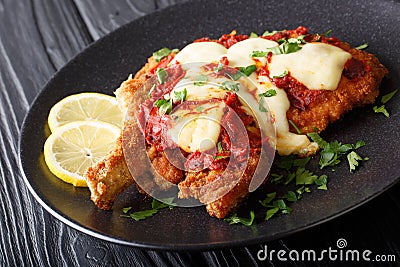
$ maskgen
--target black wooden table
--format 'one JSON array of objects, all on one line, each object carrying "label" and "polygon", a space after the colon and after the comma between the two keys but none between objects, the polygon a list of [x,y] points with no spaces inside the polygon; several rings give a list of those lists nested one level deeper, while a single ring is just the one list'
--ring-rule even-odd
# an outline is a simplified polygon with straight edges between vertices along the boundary
[{"label": "black wooden table", "polygon": [[[261,261],[256,256],[267,245],[269,250],[298,250],[335,248],[337,239],[346,238],[349,248],[361,250],[369,249],[375,254],[394,255],[396,263],[381,263],[384,265],[400,263],[400,184],[364,205],[343,216],[313,228],[276,241],[244,247],[202,252],[170,252],[139,249],[123,246],[97,239],[82,233],[60,222],[43,209],[30,193],[24,183],[18,164],[18,139],[22,122],[33,100],[50,77],[73,57],[91,43],[120,26],[141,16],[186,0],[116,0],[112,1],[100,0],[0,0],[0,119],[1,123],[0,148],[1,163],[0,168],[1,179],[0,186],[1,209],[0,224],[0,266],[113,266],[117,265],[150,266],[241,266],[247,265],[332,266],[350,263],[326,260],[319,262],[281,262],[277,259]],[[364,266],[377,266],[378,262],[363,262]]]}]

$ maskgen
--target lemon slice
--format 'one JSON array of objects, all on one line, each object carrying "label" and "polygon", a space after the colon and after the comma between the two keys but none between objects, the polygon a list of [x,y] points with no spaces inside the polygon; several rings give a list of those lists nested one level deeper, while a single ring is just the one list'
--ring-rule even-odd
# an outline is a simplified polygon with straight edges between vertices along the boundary
[{"label": "lemon slice", "polygon": [[91,92],[82,93],[69,96],[63,99],[54,105],[50,111],[48,118],[48,124],[51,131],[55,131],[56,128],[68,123],[76,121],[91,121],[91,120],[108,122],[121,128],[123,125],[123,116],[118,106],[118,103],[115,97],[99,93]]},{"label": "lemon slice", "polygon": [[82,187],[87,186],[83,176],[87,168],[97,162],[103,157],[115,146],[115,142],[120,134],[120,130],[117,126],[107,123],[96,121],[79,121],[66,124],[58,128],[49,136],[44,145],[44,155],[45,161],[52,173],[64,181],[78,187]]}]

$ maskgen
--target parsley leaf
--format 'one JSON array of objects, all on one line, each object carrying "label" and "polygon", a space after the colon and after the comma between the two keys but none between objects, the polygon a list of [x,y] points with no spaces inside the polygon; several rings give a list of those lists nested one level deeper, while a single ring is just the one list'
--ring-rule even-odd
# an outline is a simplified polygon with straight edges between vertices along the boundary
[{"label": "parsley leaf", "polygon": [[238,83],[231,81],[226,81],[222,82],[222,83],[220,87],[220,89],[231,91],[239,91],[239,83]]},{"label": "parsley leaf", "polygon": [[251,32],[249,36],[249,38],[254,38],[258,37],[258,34],[254,32]]},{"label": "parsley leaf", "polygon": [[373,111],[376,113],[381,113],[385,115],[385,117],[390,117],[390,115],[388,111],[386,109],[385,105],[382,105],[378,107],[376,106],[373,107]]},{"label": "parsley leaf", "polygon": [[268,56],[266,55],[270,52],[266,51],[262,51],[256,50],[254,51],[252,51],[251,55],[250,53],[250,57],[263,57]]},{"label": "parsley leaf", "polygon": [[131,211],[132,207],[126,207],[122,209],[122,212],[125,214],[129,212],[130,209]]},{"label": "parsley leaf", "polygon": [[268,210],[267,210],[265,219],[266,221],[268,220],[279,211],[279,207],[275,207],[273,208],[272,208]]},{"label": "parsley leaf", "polygon": [[170,198],[162,199],[162,201],[156,200],[158,199],[153,198],[152,203],[152,209],[158,209],[156,210],[162,209],[167,207],[171,209],[174,207],[173,201],[174,199],[174,197],[172,197]]},{"label": "parsley leaf", "polygon": [[272,216],[274,216],[280,209],[281,213],[287,214],[291,212],[292,210],[291,208],[287,207],[287,206],[283,199],[279,199],[274,201],[270,209],[267,210],[265,220],[269,220]]},{"label": "parsley leaf", "polygon": [[274,78],[282,78],[286,76],[287,74],[288,76],[288,72],[286,69],[282,74],[271,77]]},{"label": "parsley leaf", "polygon": [[323,190],[327,190],[327,177],[328,179],[327,175],[323,174],[325,175],[322,175],[315,180],[315,183],[318,187],[318,189]]},{"label": "parsley leaf", "polygon": [[158,62],[162,60],[160,59],[162,59],[170,54],[171,54],[172,50],[171,50],[168,48],[165,47],[153,53],[153,56],[157,63]]},{"label": "parsley leaf", "polygon": [[271,97],[276,95],[277,94],[276,90],[272,89],[267,90],[266,92],[259,94],[257,94],[261,97]]},{"label": "parsley leaf", "polygon": [[314,133],[308,133],[307,136],[312,139],[312,141],[316,142],[321,149],[323,149],[329,144],[318,135],[320,134]]},{"label": "parsley leaf", "polygon": [[264,98],[262,97],[260,97],[259,102],[259,111],[263,112],[267,112],[267,110],[264,106]]},{"label": "parsley leaf", "polygon": [[196,77],[194,81],[194,85],[197,86],[201,86],[205,85],[208,80],[207,76],[203,75],[200,75]]},{"label": "parsley leaf", "polygon": [[130,216],[126,215],[121,215],[122,217],[126,217],[134,219],[136,221],[143,220],[147,218],[152,216],[158,212],[158,210],[156,209],[151,209],[149,210],[138,211],[130,214],[128,215]]},{"label": "parsley leaf", "polygon": [[284,195],[284,199],[285,197],[288,201],[292,202],[296,202],[298,199],[295,192],[291,191],[289,191]]},{"label": "parsley leaf", "polygon": [[293,160],[293,166],[298,167],[302,167],[304,168],[311,159],[310,157],[306,157],[304,158],[298,158]]},{"label": "parsley leaf", "polygon": [[268,51],[271,51],[274,55],[287,54],[296,52],[302,49],[302,48],[297,41],[295,42],[287,42],[285,39],[285,42],[284,42],[277,47],[268,48],[266,53],[268,53]]},{"label": "parsley leaf", "polygon": [[246,76],[250,76],[255,70],[256,72],[257,67],[256,69],[256,65],[248,65],[250,66],[242,67],[238,67],[239,71],[246,75]]},{"label": "parsley leaf", "polygon": [[174,198],[173,197],[171,198],[163,199],[162,202],[158,200],[153,198],[152,203],[152,209],[134,212],[127,215],[126,214],[130,211],[132,207],[128,207],[121,209],[124,214],[120,215],[122,217],[134,219],[136,221],[143,220],[154,215],[161,209],[168,207],[172,209],[174,205],[173,202]]},{"label": "parsley leaf", "polygon": [[181,101],[181,102],[185,101],[187,94],[187,90],[185,87],[183,90],[178,92],[176,91],[174,91],[174,100],[177,101]]},{"label": "parsley leaf", "polygon": [[263,38],[265,36],[271,36],[277,33],[278,33],[278,31],[274,31],[268,32],[270,31],[266,31],[262,34]]},{"label": "parsley leaf", "polygon": [[165,83],[167,74],[165,70],[166,69],[160,68],[158,68],[156,72],[156,75],[157,79],[161,85],[162,84]]},{"label": "parsley leaf", "polygon": [[292,155],[288,155],[290,156],[283,156],[279,157],[279,160],[278,167],[282,169],[289,170],[292,168],[294,160],[294,156]]},{"label": "parsley leaf", "polygon": [[278,184],[283,179],[284,175],[281,174],[281,175],[274,173],[271,174],[270,182],[273,184]]},{"label": "parsley leaf", "polygon": [[157,106],[158,107],[161,114],[169,114],[172,110],[172,102],[173,101],[164,99],[160,99],[155,102],[155,106]]},{"label": "parsley leaf", "polygon": [[368,46],[368,43],[365,43],[356,47],[355,48],[355,49],[360,50],[362,50],[368,48],[369,44]]},{"label": "parsley leaf", "polygon": [[218,142],[217,145],[218,152],[223,152],[223,150],[222,143],[220,142]]},{"label": "parsley leaf", "polygon": [[350,172],[353,172],[359,164],[359,161],[366,161],[370,159],[366,157],[364,158],[363,158],[360,156],[354,151],[351,151],[347,156],[348,161],[350,170]]},{"label": "parsley leaf", "polygon": [[[319,145],[322,150],[320,152],[320,159],[319,164],[321,169],[328,166],[333,166],[339,164],[341,156],[347,154],[352,154],[352,156],[348,156],[347,158],[352,167],[359,165],[357,163],[355,166],[353,159],[354,154],[350,153],[357,149],[365,145],[365,142],[361,141],[357,141],[356,145],[350,144],[343,144],[338,141],[334,141],[329,143],[324,140],[316,133],[309,133],[308,136],[315,142]],[[352,160],[352,162],[349,161]]]},{"label": "parsley leaf", "polygon": [[399,90],[395,90],[391,92],[383,96],[382,95],[381,102],[383,105],[379,106],[374,106],[373,109],[374,112],[377,113],[381,113],[385,115],[386,117],[390,117],[390,115],[386,108],[384,104],[386,104],[397,92]]},{"label": "parsley leaf", "polygon": [[382,96],[381,100],[382,104],[386,104],[397,92],[399,90],[395,90],[391,92],[383,96]]},{"label": "parsley leaf", "polygon": [[255,216],[254,211],[250,211],[250,218],[246,218],[238,217],[236,213],[229,217],[223,220],[229,222],[229,224],[236,224],[240,223],[247,226],[251,226],[253,224]]},{"label": "parsley leaf", "polygon": [[276,192],[271,193],[267,194],[266,198],[264,200],[260,200],[259,202],[262,206],[267,207],[269,207],[269,205],[272,201],[273,200],[274,200],[276,196]]},{"label": "parsley leaf", "polygon": [[315,181],[318,177],[308,170],[304,169],[306,168],[299,167],[296,172],[296,185],[307,185],[314,184]]}]

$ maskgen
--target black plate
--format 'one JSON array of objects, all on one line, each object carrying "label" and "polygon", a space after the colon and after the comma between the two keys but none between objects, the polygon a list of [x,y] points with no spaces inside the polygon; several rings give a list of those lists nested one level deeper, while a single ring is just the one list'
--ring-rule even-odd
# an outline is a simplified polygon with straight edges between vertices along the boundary
[{"label": "black plate", "polygon": [[26,183],[37,200],[52,214],[65,223],[88,234],[110,241],[139,247],[176,250],[189,249],[207,249],[243,245],[271,240],[299,231],[323,222],[349,211],[383,192],[399,180],[400,172],[398,165],[400,161],[400,94],[396,95],[387,106],[391,113],[390,119],[372,112],[372,106],[352,111],[340,122],[330,126],[323,136],[329,140],[338,139],[343,142],[354,142],[360,139],[365,141],[367,145],[358,151],[371,159],[351,175],[345,162],[330,173],[329,191],[325,192],[318,191],[305,195],[304,199],[293,204],[293,213],[285,216],[280,215],[267,222],[260,220],[254,228],[238,225],[232,225],[208,216],[203,207],[166,209],[148,220],[137,222],[120,217],[122,207],[133,206],[139,210],[149,208],[150,202],[137,193],[134,188],[130,188],[116,203],[113,211],[104,211],[97,209],[89,199],[89,191],[84,188],[74,188],[53,176],[46,167],[43,158],[43,145],[48,134],[47,115],[52,105],[67,95],[85,91],[97,91],[111,94],[128,75],[137,71],[154,51],[162,47],[181,48],[187,43],[202,36],[218,37],[235,29],[240,33],[261,32],[268,30],[291,29],[301,25],[309,27],[312,32],[323,33],[332,28],[333,35],[347,41],[355,46],[368,42],[368,51],[377,55],[391,72],[382,87],[384,93],[400,88],[400,57],[398,51],[400,16],[400,3],[391,1],[300,1],[215,1],[211,0],[186,3],[160,11],[132,22],[96,42],[72,60],[52,78],[34,102],[23,124],[20,141],[20,160]]}]

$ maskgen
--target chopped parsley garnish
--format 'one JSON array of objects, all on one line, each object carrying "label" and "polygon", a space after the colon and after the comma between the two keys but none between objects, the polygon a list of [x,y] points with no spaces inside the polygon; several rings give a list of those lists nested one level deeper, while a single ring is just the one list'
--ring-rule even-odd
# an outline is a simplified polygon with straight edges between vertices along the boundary
[{"label": "chopped parsley garnish", "polygon": [[152,209],[134,212],[129,214],[127,213],[133,208],[131,207],[127,207],[122,209],[123,214],[119,216],[121,216],[121,217],[134,219],[136,221],[143,220],[147,218],[151,217],[156,214],[159,210],[165,208],[169,207],[168,208],[172,209],[174,206],[173,202],[174,198],[166,198],[168,199],[163,199],[163,202],[159,201],[155,199],[152,200]]},{"label": "chopped parsley garnish", "polygon": [[257,67],[256,69],[256,65],[248,65],[250,66],[242,67],[238,67],[239,71],[246,75],[246,76],[250,76],[255,70],[256,72]]},{"label": "chopped parsley garnish", "polygon": [[359,161],[365,161],[370,159],[367,157],[364,158],[358,155],[355,151],[351,151],[347,156],[347,157],[349,164],[350,172],[353,172],[359,164]]},{"label": "chopped parsley garnish", "polygon": [[330,35],[333,31],[331,28],[330,30],[329,30],[323,34],[320,35],[326,36],[326,37]]},{"label": "chopped parsley garnish", "polygon": [[197,86],[201,86],[205,85],[208,80],[207,76],[203,75],[200,75],[196,77],[194,81],[194,85]]},{"label": "chopped parsley garnish", "polygon": [[284,43],[283,43],[277,47],[274,47],[269,49],[272,53],[276,55],[283,54],[287,54],[296,52],[302,49],[301,48],[297,42],[286,42]]},{"label": "chopped parsley garnish", "polygon": [[277,33],[279,32],[277,31],[270,31],[272,32],[268,31],[266,31],[261,35],[264,36],[271,36]]},{"label": "chopped parsley garnish", "polygon": [[257,95],[259,95],[259,97],[271,97],[276,95],[277,94],[276,90],[272,89],[270,89],[265,92]]},{"label": "chopped parsley garnish", "polygon": [[383,96],[382,95],[381,101],[382,105],[378,107],[379,106],[374,106],[373,109],[374,112],[377,113],[381,113],[385,115],[387,117],[391,116],[390,115],[385,106],[386,103],[396,94],[398,90],[397,89],[393,91]]},{"label": "chopped parsley garnish", "polygon": [[267,207],[268,207],[270,203],[271,203],[273,199],[274,200],[277,194],[276,192],[272,192],[267,194],[265,199],[264,200],[260,200],[259,202],[262,206]]},{"label": "chopped parsley garnish", "polygon": [[289,201],[292,202],[296,202],[298,199],[296,193],[292,191],[288,191],[283,197]]},{"label": "chopped parsley garnish", "polygon": [[264,101],[265,101],[263,97],[260,97],[259,102],[259,111],[263,112],[267,112],[267,110],[264,106]]},{"label": "chopped parsley garnish", "polygon": [[323,190],[327,190],[327,177],[328,179],[327,175],[323,174],[325,175],[322,175],[318,178],[316,179],[314,183],[317,185],[318,185],[318,189]]},{"label": "chopped parsley garnish", "polygon": [[235,91],[235,92],[239,91],[239,83],[238,83],[231,81],[226,81],[222,82],[222,83],[220,87],[220,89],[231,91]]},{"label": "chopped parsley garnish", "polygon": [[252,51],[252,54],[251,52],[250,57],[263,57],[268,56],[266,55],[270,52],[264,51],[254,50],[256,51]]},{"label": "chopped parsley garnish", "polygon": [[161,201],[158,200],[153,198],[152,203],[152,209],[157,209],[157,210],[165,208],[167,208],[171,209],[176,205],[173,203],[174,197],[170,197],[172,198],[166,198]]},{"label": "chopped parsley garnish", "polygon": [[185,88],[181,91],[174,91],[174,100],[177,101],[181,101],[181,103],[186,100],[187,94],[187,89]]},{"label": "chopped parsley garnish", "polygon": [[157,106],[158,107],[161,114],[169,114],[172,110],[172,100],[160,99],[155,102],[155,106]]},{"label": "chopped parsley garnish", "polygon": [[151,217],[159,211],[156,209],[149,209],[151,210],[136,211],[138,212],[131,213],[128,215],[121,215],[121,217],[131,218],[135,220],[136,221],[143,220],[149,217]]},{"label": "chopped parsley garnish", "polygon": [[369,44],[368,46],[368,43],[365,43],[359,46],[355,47],[356,48],[354,49],[361,50],[368,48]]},{"label": "chopped parsley garnish", "polygon": [[254,38],[258,37],[258,34],[254,32],[251,32],[249,36],[249,38]]},{"label": "chopped parsley garnish", "polygon": [[315,175],[310,171],[300,167],[301,168],[298,168],[295,174],[296,180],[296,185],[309,185],[314,184],[315,180],[319,177]]},{"label": "chopped parsley garnish", "polygon": [[286,76],[287,74],[288,76],[288,72],[286,69],[282,74],[271,77],[274,78],[282,78]]},{"label": "chopped parsley garnish", "polygon": [[279,199],[274,201],[273,201],[272,205],[266,205],[270,208],[266,211],[265,221],[269,220],[271,218],[279,211],[284,214],[288,214],[293,210],[289,207],[288,207],[283,199]]},{"label": "chopped parsley garnish", "polygon": [[224,219],[224,221],[230,222],[228,223],[230,224],[237,224],[239,223],[247,226],[251,226],[253,224],[255,216],[254,211],[250,211],[250,218],[246,218],[238,217],[236,213],[231,216]]},{"label": "chopped parsley garnish", "polygon": [[397,89],[393,91],[383,96],[382,96],[381,100],[382,104],[385,104],[396,94],[398,90]]},{"label": "chopped parsley garnish", "polygon": [[274,89],[270,89],[265,92],[260,94],[258,94],[259,98],[259,110],[262,112],[267,112],[266,108],[264,106],[264,97],[271,97],[276,95],[277,93]]},{"label": "chopped parsley garnish", "polygon": [[385,115],[386,117],[390,117],[390,115],[385,106],[386,103],[396,94],[398,90],[397,89],[393,91],[383,96],[382,95],[381,101],[382,105],[378,107],[379,106],[375,106],[373,107],[373,111],[376,113],[381,113]]},{"label": "chopped parsley garnish", "polygon": [[377,113],[383,113],[381,114],[385,115],[385,117],[390,117],[390,115],[388,111],[386,109],[385,105],[380,105],[382,106],[377,107],[379,106],[374,106],[373,109],[374,112]]},{"label": "chopped parsley garnish", "polygon": [[161,48],[161,49],[153,53],[153,56],[156,62],[160,62],[163,58],[168,56],[169,55],[173,52],[175,53],[178,52],[178,49],[169,50],[171,49],[164,47],[166,48]]},{"label": "chopped parsley garnish", "polygon": [[167,74],[165,70],[166,69],[160,68],[158,68],[156,72],[156,76],[159,83],[161,84],[165,83]]},{"label": "chopped parsley garnish", "polygon": [[[340,159],[342,155],[352,154],[351,156],[347,156],[348,161],[350,166],[350,170],[354,170],[356,165],[354,164],[355,154],[358,154],[353,150],[355,150],[365,145],[365,142],[361,141],[357,141],[355,145],[353,144],[343,144],[338,141],[334,141],[329,143],[324,140],[316,133],[310,133],[306,135],[317,143],[322,150],[320,152],[320,157],[319,164],[321,169],[328,166],[334,166],[340,163],[341,161]],[[363,160],[368,160],[368,158],[363,158]]]},{"label": "chopped parsley garnish", "polygon": [[257,50],[253,51],[250,55],[250,57],[263,57],[267,56],[269,52],[272,52],[274,55],[287,54],[293,53],[298,51],[302,49],[302,48],[299,44],[303,43],[305,41],[301,38],[292,38],[288,40],[282,39],[281,42],[282,42],[279,46],[268,48],[267,47],[267,51],[261,51]]},{"label": "chopped parsley garnish", "polygon": [[217,145],[218,152],[223,152],[223,150],[222,143],[220,142],[218,142]]}]

